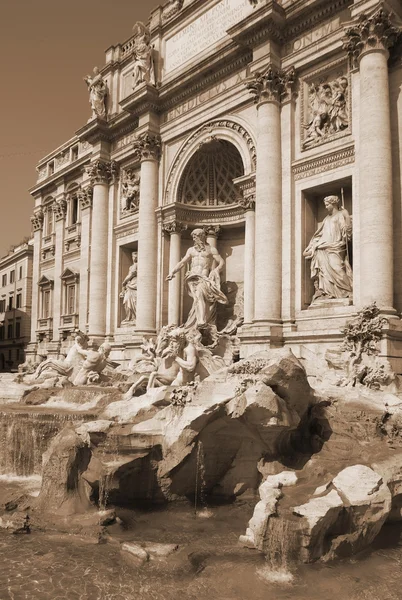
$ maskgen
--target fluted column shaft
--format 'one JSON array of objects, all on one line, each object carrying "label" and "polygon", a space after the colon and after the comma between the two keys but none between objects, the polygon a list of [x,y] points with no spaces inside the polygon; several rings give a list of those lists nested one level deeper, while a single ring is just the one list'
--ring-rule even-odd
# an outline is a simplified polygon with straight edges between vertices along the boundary
[{"label": "fluted column shaft", "polygon": [[156,211],[158,200],[158,181],[159,153],[160,143],[156,137],[147,134],[142,136],[136,141],[134,146],[141,159],[140,199],[139,206],[138,261],[137,284],[137,304],[136,331],[143,333],[156,333],[157,269],[157,236],[158,232]]}]

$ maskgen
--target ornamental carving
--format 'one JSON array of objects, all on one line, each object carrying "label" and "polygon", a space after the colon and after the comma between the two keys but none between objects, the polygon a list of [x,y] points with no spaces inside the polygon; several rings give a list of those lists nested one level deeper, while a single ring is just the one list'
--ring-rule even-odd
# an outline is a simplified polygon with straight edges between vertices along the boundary
[{"label": "ornamental carving", "polygon": [[78,197],[80,204],[81,211],[92,206],[93,189],[92,185],[80,190],[78,192]]},{"label": "ornamental carving", "polygon": [[131,212],[137,210],[139,206],[140,194],[140,178],[136,172],[132,169],[126,169],[123,173],[121,188],[121,207],[123,213]]},{"label": "ornamental carving", "polygon": [[302,142],[302,148],[306,149],[332,139],[339,134],[348,130],[350,125],[349,100],[349,82],[346,74],[341,74],[333,79],[323,78],[305,84],[308,89],[308,95],[305,110],[304,122],[302,124],[305,131],[304,138]]},{"label": "ornamental carving", "polygon": [[174,233],[180,233],[183,231],[187,230],[187,224],[183,224],[183,223],[176,220],[173,221],[164,223],[162,229],[163,227],[163,232],[170,235]]},{"label": "ornamental carving", "polygon": [[253,194],[251,194],[246,197],[240,198],[239,203],[245,211],[250,210],[254,211],[255,209],[255,204],[256,196],[254,192]]},{"label": "ornamental carving", "polygon": [[85,167],[85,169],[91,181],[92,185],[99,184],[107,184],[115,178],[118,174],[118,164],[114,161],[104,161],[97,159]]},{"label": "ornamental carving", "polygon": [[133,143],[133,147],[135,156],[139,157],[141,161],[146,160],[159,160],[161,151],[161,140],[159,135],[146,132],[147,133],[140,134]]},{"label": "ornamental carving", "polygon": [[64,219],[66,214],[67,207],[67,203],[64,197],[61,198],[56,200],[55,200],[52,206],[56,221],[58,221]]},{"label": "ornamental carving", "polygon": [[[249,153],[253,169],[255,170],[256,164],[256,147],[254,141],[246,129],[240,124],[230,120],[225,119],[221,120],[215,120],[207,123],[197,130],[188,138],[179,151],[175,159],[172,167],[170,171],[166,187],[165,204],[168,204],[173,201],[171,198],[171,188],[174,177],[178,168],[182,161],[183,156],[188,150],[189,146],[193,145],[197,138],[203,138],[206,134],[210,137],[212,137],[218,129],[227,129],[235,132],[245,140]],[[180,187],[179,196],[181,196],[181,190],[183,186],[183,178]]]},{"label": "ornamental carving", "polygon": [[36,211],[35,211],[33,216],[31,216],[31,221],[33,229],[34,233],[35,232],[43,229],[44,215],[43,211],[41,208]]},{"label": "ornamental carving", "polygon": [[347,29],[343,41],[343,47],[346,51],[351,59],[353,65],[357,67],[359,59],[364,52],[372,49],[385,50],[389,50],[396,42],[402,31],[392,23],[392,19],[393,15],[381,8],[371,16],[362,15],[355,25]]},{"label": "ornamental carving", "polygon": [[162,9],[162,22],[165,22],[174,16],[179,13],[183,5],[183,0],[170,0]]},{"label": "ornamental carving", "polygon": [[280,70],[274,67],[270,64],[264,71],[255,73],[247,80],[245,84],[247,88],[254,97],[254,102],[258,104],[262,102],[280,102],[291,94],[296,78],[296,74],[293,68],[287,71]]},{"label": "ornamental carving", "polygon": [[222,230],[222,229],[220,225],[206,225],[201,229],[203,229],[207,237],[214,237],[218,238]]}]

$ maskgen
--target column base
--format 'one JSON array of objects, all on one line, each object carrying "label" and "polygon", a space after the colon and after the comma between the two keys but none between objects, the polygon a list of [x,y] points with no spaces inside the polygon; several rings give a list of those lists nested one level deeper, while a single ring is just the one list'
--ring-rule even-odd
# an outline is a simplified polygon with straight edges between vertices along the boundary
[{"label": "column base", "polygon": [[257,352],[270,349],[283,347],[283,325],[282,321],[270,320],[272,321],[254,321],[250,324],[244,324],[239,331],[238,336],[240,340],[240,359],[245,358]]}]

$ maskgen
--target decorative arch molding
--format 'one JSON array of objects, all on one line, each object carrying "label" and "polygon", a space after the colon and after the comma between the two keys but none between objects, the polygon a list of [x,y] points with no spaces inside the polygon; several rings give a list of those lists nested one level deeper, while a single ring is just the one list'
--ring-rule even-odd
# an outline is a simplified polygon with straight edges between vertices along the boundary
[{"label": "decorative arch molding", "polygon": [[204,124],[190,135],[180,148],[175,157],[169,172],[164,198],[164,205],[170,204],[177,201],[179,188],[181,177],[188,162],[202,145],[215,138],[225,140],[233,145],[238,151],[242,159],[244,168],[244,174],[247,175],[255,171],[256,165],[256,144],[255,140],[240,121],[229,118],[223,119],[215,119]]}]

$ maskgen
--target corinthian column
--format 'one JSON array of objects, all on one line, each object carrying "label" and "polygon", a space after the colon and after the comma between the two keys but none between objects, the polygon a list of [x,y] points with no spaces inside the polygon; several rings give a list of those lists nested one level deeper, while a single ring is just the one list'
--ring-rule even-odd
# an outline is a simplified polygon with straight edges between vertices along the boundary
[{"label": "corinthian column", "polygon": [[32,280],[32,296],[31,329],[31,336],[30,343],[33,353],[35,352],[36,338],[36,331],[38,326],[39,310],[39,294],[38,285],[40,273],[40,261],[41,241],[44,218],[44,214],[41,207],[37,207],[31,219],[34,241],[33,269]]},{"label": "corinthian column", "polygon": [[397,39],[399,31],[393,24],[388,13],[381,8],[370,16],[362,15],[354,27],[347,29],[344,41],[344,47],[360,70],[360,104],[359,111],[360,125],[359,162],[360,232],[360,304],[365,305],[375,301],[384,310],[393,312],[393,238],[391,128],[390,117],[388,66],[389,50]]},{"label": "corinthian column", "polygon": [[[55,218],[55,274],[62,274],[63,247],[64,243],[64,235],[65,219],[67,207],[67,203],[63,194],[61,197],[55,200],[52,207]],[[54,281],[53,298],[53,342],[59,342],[59,331],[62,308],[62,282],[59,276],[56,276]]]},{"label": "corinthian column", "polygon": [[[165,233],[170,234],[169,272],[170,274],[181,259],[181,232],[188,227],[177,221],[173,221],[168,223],[164,224],[163,229]],[[179,271],[174,278],[169,281],[168,302],[168,325],[179,325],[180,319],[181,282],[180,273]]]},{"label": "corinthian column", "polygon": [[141,160],[140,192],[139,215],[137,295],[137,306],[136,329],[143,334],[151,334],[155,332],[156,328],[157,251],[157,220],[155,212],[158,201],[158,172],[161,142],[158,136],[146,133],[139,136],[134,143],[134,150]]},{"label": "corinthian column", "polygon": [[282,291],[281,278],[282,215],[281,194],[282,177],[281,172],[281,139],[280,106],[282,96],[293,81],[294,73],[279,71],[270,65],[263,73],[257,73],[246,83],[247,87],[254,96],[257,107],[258,117],[255,223],[255,281],[256,291],[255,298],[254,321],[262,324],[273,325],[280,323],[281,317],[281,295]]},{"label": "corinthian column", "polygon": [[106,304],[107,282],[108,226],[108,197],[109,183],[117,173],[117,166],[115,162],[107,162],[95,159],[86,169],[93,187],[92,202],[92,224],[91,239],[89,297],[90,295],[88,323],[89,334],[92,340],[99,342],[106,336]]}]

